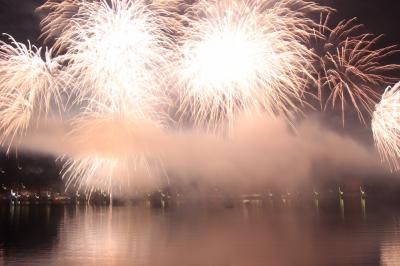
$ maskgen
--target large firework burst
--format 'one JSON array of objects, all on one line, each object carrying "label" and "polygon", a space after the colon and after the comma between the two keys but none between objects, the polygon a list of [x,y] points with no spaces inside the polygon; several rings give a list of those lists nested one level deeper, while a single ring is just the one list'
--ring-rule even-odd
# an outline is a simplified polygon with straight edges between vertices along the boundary
[{"label": "large firework burst", "polygon": [[213,128],[221,121],[226,120],[230,123],[234,119],[237,112],[266,112],[270,114],[291,117],[297,103],[301,101],[304,89],[311,74],[311,52],[303,43],[311,35],[313,22],[305,17],[304,13],[290,5],[296,3],[302,3],[305,10],[304,1],[236,1],[232,0],[214,1],[201,0],[187,10],[188,24],[180,42],[181,52],[181,60],[177,74],[182,90],[180,95],[181,111],[190,113],[196,125],[206,124],[206,127]]},{"label": "large firework burst", "polygon": [[[73,120],[72,140],[82,146],[86,143],[93,143],[86,152],[74,154],[68,159],[64,168],[64,175],[69,177],[70,182],[95,186],[113,188],[124,186],[136,172],[132,168],[144,168],[150,173],[150,160],[147,150],[138,150],[139,140],[135,137],[151,125],[157,128],[165,125],[163,111],[167,103],[165,95],[166,71],[171,68],[173,45],[164,28],[164,19],[157,7],[146,5],[145,1],[116,0],[108,1],[84,1],[76,0],[58,3],[53,1],[47,3],[41,8],[49,8],[51,11],[48,17],[43,20],[44,34],[50,37],[53,30],[63,24],[56,38],[56,46],[62,52],[67,64],[64,70],[77,102],[83,107],[83,113]],[[77,11],[74,15],[69,14],[69,10]],[[53,17],[61,17],[56,21],[52,20]],[[134,141],[137,145],[126,145]],[[95,138],[91,134],[100,136]]]}]

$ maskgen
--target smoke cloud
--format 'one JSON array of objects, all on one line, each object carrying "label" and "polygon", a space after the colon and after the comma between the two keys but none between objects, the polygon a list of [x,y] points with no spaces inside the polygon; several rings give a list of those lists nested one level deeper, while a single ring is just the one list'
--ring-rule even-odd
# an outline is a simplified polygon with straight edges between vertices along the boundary
[{"label": "smoke cloud", "polygon": [[[221,137],[192,130],[180,131],[164,131],[150,127],[138,127],[134,134],[129,130],[122,131],[114,128],[114,123],[110,123],[102,129],[98,129],[83,143],[77,143],[67,135],[69,128],[65,123],[57,120],[48,121],[24,139],[19,149],[52,154],[56,156],[76,156],[105,153],[115,154],[129,152],[146,152],[162,159],[163,173],[156,183],[152,181],[156,189],[170,184],[182,186],[208,186],[245,191],[253,191],[272,184],[276,185],[293,186],[309,183],[318,178],[330,179],[348,177],[377,178],[391,174],[387,167],[381,163],[378,154],[373,148],[359,142],[351,136],[340,134],[324,126],[322,121],[317,118],[306,119],[294,127],[288,126],[285,121],[278,119],[255,118],[239,120],[229,137]],[[145,183],[146,175],[135,177],[138,183]]]}]

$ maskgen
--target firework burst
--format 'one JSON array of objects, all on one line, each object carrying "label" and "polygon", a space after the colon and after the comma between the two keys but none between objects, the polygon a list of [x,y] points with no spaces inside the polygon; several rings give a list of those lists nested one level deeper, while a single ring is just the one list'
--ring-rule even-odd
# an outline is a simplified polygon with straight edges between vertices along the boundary
[{"label": "firework burst", "polygon": [[383,160],[389,163],[392,168],[396,171],[400,169],[399,159],[400,157],[400,83],[398,83],[392,88],[388,87],[383,95],[380,103],[376,105],[376,108],[373,114],[372,125],[372,129],[375,142],[377,148],[380,153]]},{"label": "firework burst", "polygon": [[61,106],[59,86],[56,76],[60,66],[56,59],[52,60],[51,51],[46,49],[44,61],[41,56],[42,48],[38,48],[30,44],[26,45],[18,42],[10,36],[8,36],[11,44],[0,42],[0,90],[1,94],[0,99],[0,131],[1,129],[0,143],[9,142],[9,148],[15,137],[23,135],[31,124],[33,119],[37,119],[42,114],[47,114],[50,110],[51,104],[54,102]]},{"label": "firework burst", "polygon": [[290,10],[287,5],[294,3],[305,3],[301,1],[285,1],[281,2],[265,1],[243,1],[226,0],[222,1],[200,1],[188,10],[189,23],[180,43],[182,59],[178,68],[178,75],[179,83],[183,88],[180,95],[181,112],[188,112],[192,115],[195,124],[200,125],[204,124],[211,129],[226,119],[228,124],[234,120],[237,112],[266,112],[272,115],[282,115],[286,117],[292,117],[292,112],[297,109],[296,103],[301,102],[303,91],[311,74],[311,51],[302,43],[311,35],[313,22],[305,17],[303,12]]},{"label": "firework burst", "polygon": [[[60,105],[60,79],[80,114],[72,119],[72,131],[67,138],[72,150],[66,154],[63,176],[67,178],[68,185],[89,190],[100,188],[110,192],[134,186],[144,179],[156,185],[164,174],[157,140],[165,135],[164,130],[169,121],[166,114],[171,102],[176,100],[180,122],[189,117],[194,125],[212,131],[221,129],[221,125],[230,128],[240,114],[251,115],[265,113],[292,121],[310,84],[318,84],[318,96],[323,107],[340,105],[343,114],[348,100],[354,106],[361,121],[365,122],[363,112],[371,113],[378,96],[374,89],[391,84],[394,80],[390,75],[391,71],[400,69],[399,65],[383,65],[378,62],[396,51],[394,46],[378,49],[374,48],[380,37],[359,33],[360,26],[352,20],[341,22],[330,30],[327,19],[318,23],[308,17],[310,13],[323,13],[323,18],[332,9],[302,0],[130,0],[49,0],[37,10],[47,12],[42,22],[42,39],[53,44],[53,50],[60,55],[52,59],[52,51],[18,43],[10,37],[11,45],[0,42],[0,143],[4,144],[25,133],[33,121],[42,114],[48,114],[53,101]],[[386,91],[381,102],[376,108],[372,123],[376,144],[383,158],[399,169],[397,161],[400,152],[397,110],[400,84]],[[324,99],[323,90],[328,90],[329,94]],[[310,43],[316,47],[310,50]]]},{"label": "firework burst", "polygon": [[[346,104],[348,100],[355,109],[360,120],[365,123],[364,113],[372,114],[374,106],[380,95],[375,89],[395,83],[395,79],[390,75],[395,71],[400,69],[400,65],[394,64],[385,65],[379,62],[385,58],[396,52],[395,46],[391,46],[379,49],[373,49],[382,36],[374,36],[370,34],[358,33],[363,26],[356,23],[354,19],[342,21],[335,27],[331,29],[327,26],[329,18],[329,14],[324,22],[319,27],[319,32],[315,39],[317,69],[318,95],[325,110],[329,104],[334,108],[337,103],[341,107],[343,123]],[[327,98],[324,104],[323,92],[326,88],[329,92]]]},{"label": "firework burst", "polygon": [[[116,0],[88,1],[75,0],[59,3],[50,1],[41,8],[49,8],[51,11],[48,17],[43,20],[44,34],[51,38],[50,32],[60,26],[65,25],[56,39],[56,47],[65,51],[63,56],[67,62],[65,73],[76,101],[83,106],[83,113],[74,119],[71,141],[79,146],[92,143],[86,152],[74,154],[68,159],[64,168],[64,176],[69,176],[69,183],[113,189],[127,185],[133,175],[138,173],[137,168],[146,169],[149,178],[153,176],[150,172],[151,159],[145,148],[138,148],[140,141],[137,136],[151,125],[156,128],[162,127],[165,123],[164,109],[168,104],[166,93],[167,70],[171,68],[173,49],[173,44],[164,27],[167,23],[156,5],[147,5],[145,1]],[[53,21],[52,17],[60,17],[61,21]],[[69,10],[75,10],[76,14],[70,15]],[[93,134],[99,136],[93,139]],[[120,149],[127,146],[129,149]]]},{"label": "firework burst", "polygon": [[128,1],[113,1],[111,6],[103,2],[99,5],[89,6],[84,14],[86,18],[83,25],[77,24],[77,28],[71,31],[80,33],[68,51],[72,63],[68,70],[73,77],[80,81],[76,87],[81,95],[88,95],[97,100],[104,102],[110,101],[119,103],[131,98],[142,99],[147,95],[158,94],[163,91],[162,87],[166,79],[165,72],[170,61],[168,56],[171,52],[171,44],[164,34],[161,27],[162,23],[155,13],[136,2]]},{"label": "firework burst", "polygon": [[155,139],[159,139],[162,135],[161,128],[156,126],[153,121],[146,118],[139,118],[134,114],[126,114],[123,116],[114,112],[106,113],[87,111],[82,114],[73,121],[73,130],[69,136],[69,140],[76,149],[71,151],[65,161],[63,168],[63,177],[67,177],[67,186],[71,185],[79,189],[83,188],[90,192],[94,189],[100,188],[109,192],[122,192],[127,189],[138,188],[151,184],[152,188],[158,185],[164,180],[158,177],[163,177],[161,160],[157,154],[157,149],[154,147]]},{"label": "firework burst", "polygon": [[[151,93],[157,94],[163,91],[163,86],[167,79],[166,72],[172,61],[173,47],[172,41],[166,36],[165,21],[160,14],[160,10],[153,6],[146,5],[144,1],[118,0],[106,1],[93,1],[69,0],[60,3],[52,1],[47,2],[42,8],[51,10],[48,16],[42,22],[44,36],[48,38],[52,37],[51,33],[58,32],[55,47],[62,47],[66,51],[64,56],[68,64],[66,72],[70,78],[69,82],[80,100],[88,98],[105,103],[117,104],[131,98],[142,98]],[[70,15],[73,10],[76,14]]]},{"label": "firework burst", "polygon": [[79,1],[75,0],[67,0],[63,1],[55,0],[47,0],[43,5],[36,9],[37,12],[46,14],[43,18],[40,24],[42,33],[40,37],[46,43],[53,43],[53,49],[60,52],[62,51],[66,51],[67,47],[70,43],[69,42],[77,33],[70,30],[79,16],[81,5],[78,5]]}]

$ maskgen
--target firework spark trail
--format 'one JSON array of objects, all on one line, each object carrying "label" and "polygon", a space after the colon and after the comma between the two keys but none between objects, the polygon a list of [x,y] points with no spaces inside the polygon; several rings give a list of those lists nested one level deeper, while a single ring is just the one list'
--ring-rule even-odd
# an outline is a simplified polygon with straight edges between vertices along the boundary
[{"label": "firework spark trail", "polygon": [[[75,25],[77,22],[81,25],[85,23],[88,18],[88,12],[94,14],[96,6],[101,5],[109,8],[109,11],[114,10],[114,8],[117,4],[121,7],[127,7],[132,8],[136,5],[138,7],[140,6],[157,13],[165,18],[156,18],[168,24],[168,20],[164,20],[167,17],[177,18],[175,14],[179,8],[181,1],[179,0],[126,0],[121,1],[117,0],[113,0],[109,1],[105,0],[47,0],[45,3],[37,8],[36,12],[44,15],[44,16],[40,23],[41,29],[41,33],[40,37],[45,43],[49,42],[53,43],[53,49],[62,52],[67,51],[70,44],[70,40],[75,39],[78,37],[79,32],[74,31]],[[169,29],[165,28],[168,33]]]},{"label": "firework spark trail", "polygon": [[74,128],[69,137],[69,140],[77,149],[70,151],[63,168],[63,176],[67,178],[67,186],[73,185],[79,189],[83,188],[90,191],[96,188],[100,188],[109,192],[122,192],[126,189],[138,188],[141,186],[145,186],[150,183],[155,187],[163,182],[162,178],[157,178],[162,176],[162,163],[157,150],[154,146],[155,140],[162,138],[162,129],[154,125],[153,121],[148,120],[144,121],[137,120],[137,117],[123,116],[116,114],[112,112],[107,114],[94,112],[85,112],[75,119],[73,126]]},{"label": "firework spark trail", "polygon": [[[69,179],[68,183],[91,189],[98,187],[109,190],[125,187],[133,182],[133,178],[142,168],[149,181],[155,179],[160,164],[157,155],[149,155],[147,141],[137,137],[150,127],[161,128],[165,124],[166,118],[164,109],[168,105],[166,93],[167,70],[171,69],[173,49],[173,42],[166,33],[164,16],[160,16],[160,10],[155,6],[146,5],[145,1],[116,0],[86,1],[75,0],[64,3],[49,2],[41,8],[50,8],[51,12],[43,21],[45,35],[52,38],[51,31],[61,25],[65,26],[58,34],[55,46],[65,51],[64,57],[68,63],[65,70],[77,102],[84,106],[83,113],[73,120],[72,140],[79,146],[84,148],[67,159],[62,174]],[[75,15],[70,15],[69,10],[77,10]],[[61,21],[53,20],[60,13]]]},{"label": "firework spark trail", "polygon": [[42,20],[40,24],[42,33],[40,37],[46,43],[53,43],[53,49],[58,52],[65,51],[68,49],[69,40],[77,33],[70,30],[80,13],[80,6],[77,0],[66,0],[62,1],[56,0],[47,0],[43,5],[36,9],[37,12],[42,12],[47,13]]},{"label": "firework spark trail", "polygon": [[400,156],[400,83],[398,83],[392,88],[388,87],[383,95],[380,103],[376,105],[376,108],[373,114],[372,125],[373,136],[375,141],[375,144],[381,156],[382,160],[388,162],[393,170],[398,171],[400,168],[399,160]]},{"label": "firework spark trail", "polygon": [[[333,109],[339,103],[342,113],[342,119],[344,124],[344,117],[346,102],[349,100],[357,112],[358,117],[361,122],[365,123],[364,110],[371,116],[375,104],[379,96],[375,89],[392,84],[397,80],[389,75],[400,69],[400,65],[396,64],[383,65],[380,61],[397,52],[396,46],[390,46],[379,49],[373,49],[382,36],[373,36],[372,34],[358,33],[362,25],[356,23],[354,19],[342,21],[330,30],[328,26],[329,14],[323,22],[322,18],[318,35],[315,40],[317,68],[318,96],[325,110],[330,103]],[[323,92],[326,89],[330,91],[324,105]],[[326,37],[321,39],[321,35]]]},{"label": "firework spark trail", "polygon": [[301,102],[304,89],[309,80],[312,70],[311,60],[312,52],[304,45],[304,41],[311,36],[313,21],[306,18],[304,12],[291,10],[287,5],[294,3],[302,3],[306,6],[303,1],[236,1],[232,0],[214,1],[201,1],[190,7],[187,15],[189,25],[185,30],[180,42],[181,54],[181,61],[177,71],[179,83],[183,88],[180,97],[181,106],[179,110],[183,113],[188,112],[192,115],[195,125],[201,125],[205,123],[207,127],[212,129],[225,119],[230,123],[234,120],[236,113],[242,111],[246,113],[265,111],[272,115],[281,115],[291,118],[294,110],[297,110],[296,103]]},{"label": "firework spark trail", "polygon": [[56,58],[51,57],[51,50],[46,49],[44,61],[41,56],[42,48],[38,48],[30,44],[26,45],[18,42],[9,35],[10,44],[0,41],[0,94],[0,132],[1,130],[0,143],[4,144],[9,141],[8,150],[15,137],[24,135],[34,119],[38,119],[43,114],[47,115],[50,110],[52,103],[56,103],[59,108],[62,106],[60,96],[59,83],[57,79],[57,75],[60,65]]}]

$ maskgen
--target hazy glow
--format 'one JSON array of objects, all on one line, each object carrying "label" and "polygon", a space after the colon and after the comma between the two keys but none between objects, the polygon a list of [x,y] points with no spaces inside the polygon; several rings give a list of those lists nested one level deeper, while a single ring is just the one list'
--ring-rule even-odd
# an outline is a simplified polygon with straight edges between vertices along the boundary
[{"label": "hazy glow", "polygon": [[160,129],[150,120],[140,120],[134,116],[111,113],[86,112],[74,119],[73,128],[68,140],[76,145],[76,149],[71,151],[67,158],[63,170],[63,176],[68,177],[68,186],[72,184],[80,188],[81,187],[91,190],[95,188],[101,188],[105,190],[117,192],[125,191],[133,188],[142,189],[151,185],[154,187],[162,181],[162,176],[158,178],[162,172],[161,161],[155,150],[152,146],[154,136],[161,137]]},{"label": "hazy glow", "polygon": [[[230,89],[230,83],[234,83],[237,84],[242,82],[247,83],[249,79],[254,78],[255,74],[256,74],[253,67],[257,60],[254,56],[253,51],[256,55],[259,48],[260,44],[254,43],[247,39],[245,32],[233,32],[226,29],[224,31],[199,44],[194,60],[198,61],[195,66],[195,70],[204,80],[197,81],[205,84],[199,84],[200,88],[206,84],[211,84],[213,90],[219,90]],[[262,46],[269,44],[263,44]]]},{"label": "hazy glow", "polygon": [[390,266],[394,266],[398,265],[400,258],[400,242],[397,236],[398,230],[398,228],[394,228],[394,233],[392,237],[384,240],[381,244],[380,251],[380,263],[381,265]]}]

